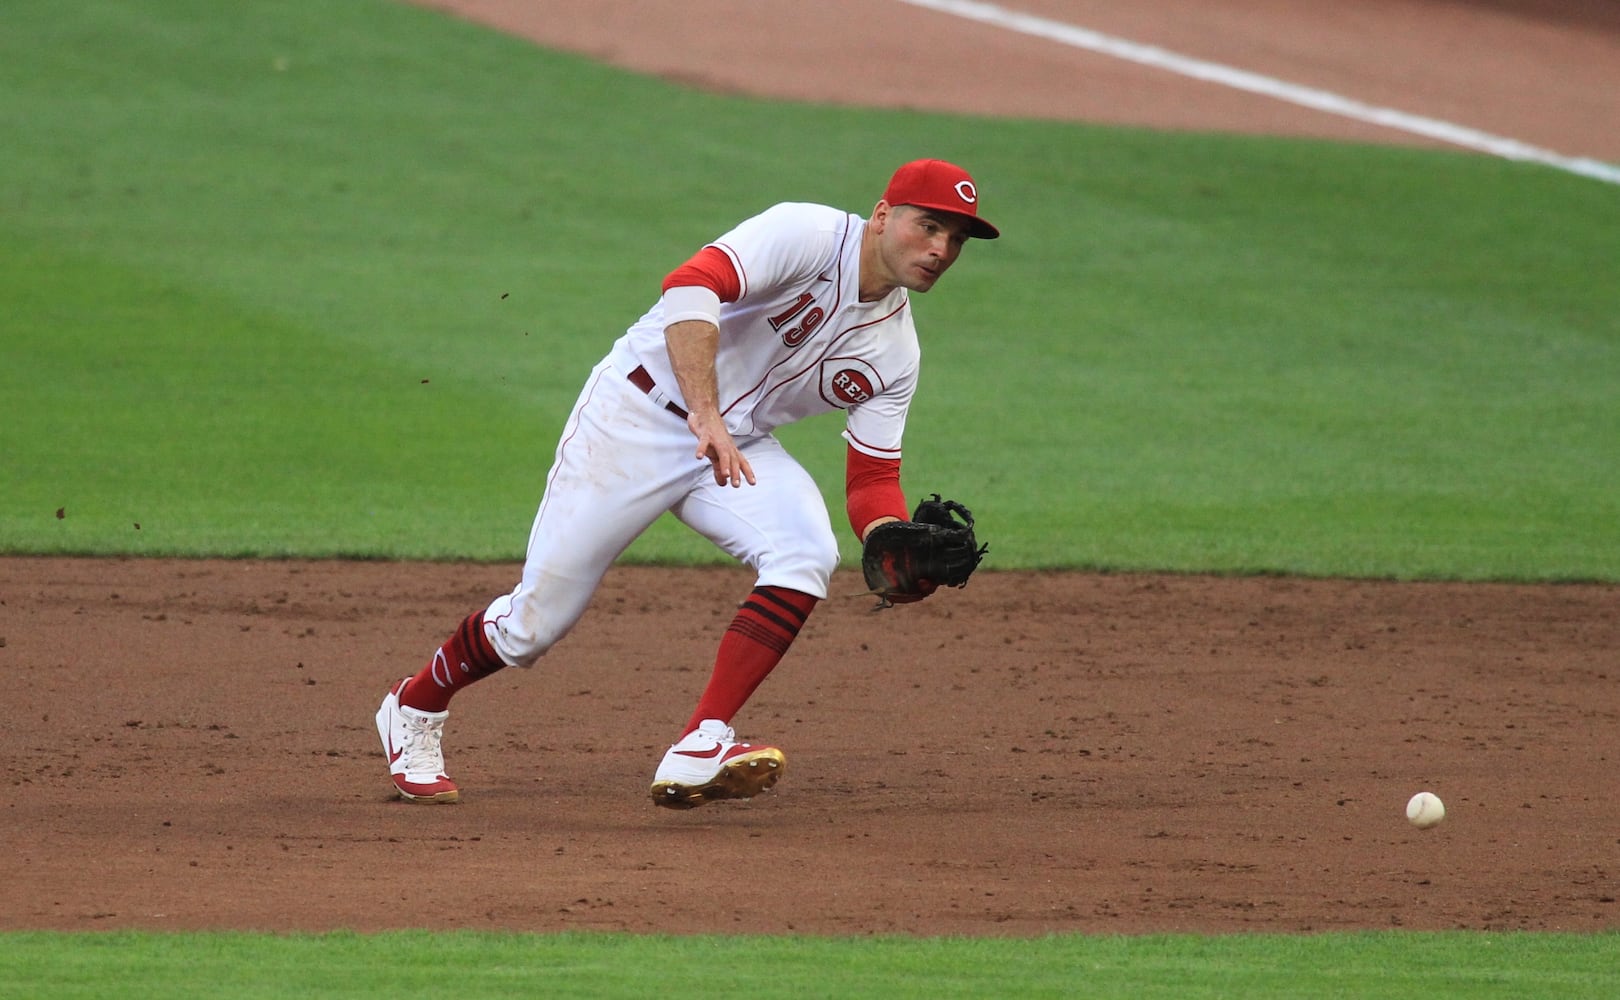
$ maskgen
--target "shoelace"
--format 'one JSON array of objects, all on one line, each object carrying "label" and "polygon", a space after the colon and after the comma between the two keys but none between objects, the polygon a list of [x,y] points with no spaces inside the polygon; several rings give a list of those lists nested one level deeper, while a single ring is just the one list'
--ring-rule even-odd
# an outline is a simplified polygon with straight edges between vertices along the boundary
[{"label": "shoelace", "polygon": [[737,742],[735,732],[733,728],[729,726],[725,726],[721,731],[717,732],[710,729],[701,729],[694,731],[694,735],[701,735],[710,738],[712,738],[718,742]]},{"label": "shoelace", "polygon": [[444,720],[427,720],[407,714],[404,718],[405,732],[403,758],[408,772],[430,771],[436,774],[444,770],[442,743]]}]

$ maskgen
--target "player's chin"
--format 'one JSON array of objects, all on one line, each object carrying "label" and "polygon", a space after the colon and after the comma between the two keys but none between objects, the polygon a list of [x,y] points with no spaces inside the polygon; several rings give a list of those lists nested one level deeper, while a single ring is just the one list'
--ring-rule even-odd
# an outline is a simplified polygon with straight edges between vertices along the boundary
[{"label": "player's chin", "polygon": [[932,272],[918,267],[914,272],[914,280],[907,285],[908,289],[918,292],[926,292],[930,290],[940,277],[942,272]]}]

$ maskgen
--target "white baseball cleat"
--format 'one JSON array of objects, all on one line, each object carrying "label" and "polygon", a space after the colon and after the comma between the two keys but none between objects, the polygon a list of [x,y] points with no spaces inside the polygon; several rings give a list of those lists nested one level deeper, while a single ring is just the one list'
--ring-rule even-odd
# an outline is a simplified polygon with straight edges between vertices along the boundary
[{"label": "white baseball cleat", "polygon": [[379,735],[389,762],[390,776],[398,796],[411,802],[426,803],[456,803],[459,798],[459,789],[446,775],[441,743],[448,712],[431,713],[400,705],[399,694],[409,677],[393,685],[378,710],[376,720]]},{"label": "white baseball cleat", "polygon": [[785,757],[779,748],[736,741],[734,729],[719,720],[704,720],[698,728],[669,748],[658,767],[651,788],[652,800],[659,806],[681,809],[696,807],[712,800],[750,798],[773,787],[785,769]]}]

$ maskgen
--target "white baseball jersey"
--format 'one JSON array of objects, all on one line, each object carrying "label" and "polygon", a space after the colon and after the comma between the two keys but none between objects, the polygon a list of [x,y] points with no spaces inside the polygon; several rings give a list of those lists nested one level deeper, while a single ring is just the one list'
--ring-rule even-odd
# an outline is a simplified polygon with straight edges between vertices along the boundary
[{"label": "white baseball jersey", "polygon": [[[876,458],[899,459],[906,414],[916,386],[920,354],[907,291],[898,287],[876,303],[858,301],[860,251],[865,219],[821,204],[782,203],[752,217],[709,245],[727,254],[741,281],[739,300],[721,305],[716,365],[720,408],[730,432],[740,438],[766,434],[777,427],[836,408],[848,411],[844,435],[853,448]],[[642,365],[662,392],[682,404],[666,349],[664,309],[660,301],[616,342],[608,360],[625,374]]]}]

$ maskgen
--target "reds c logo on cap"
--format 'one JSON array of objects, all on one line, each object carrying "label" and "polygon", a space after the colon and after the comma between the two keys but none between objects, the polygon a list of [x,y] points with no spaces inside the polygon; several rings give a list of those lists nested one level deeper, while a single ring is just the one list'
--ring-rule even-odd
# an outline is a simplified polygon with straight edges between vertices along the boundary
[{"label": "reds c logo on cap", "polygon": [[976,183],[970,174],[958,165],[940,159],[925,159],[905,163],[894,173],[882,199],[892,206],[908,205],[966,217],[969,221],[968,235],[982,239],[996,239],[1000,234],[996,227],[978,215],[978,195]]}]

